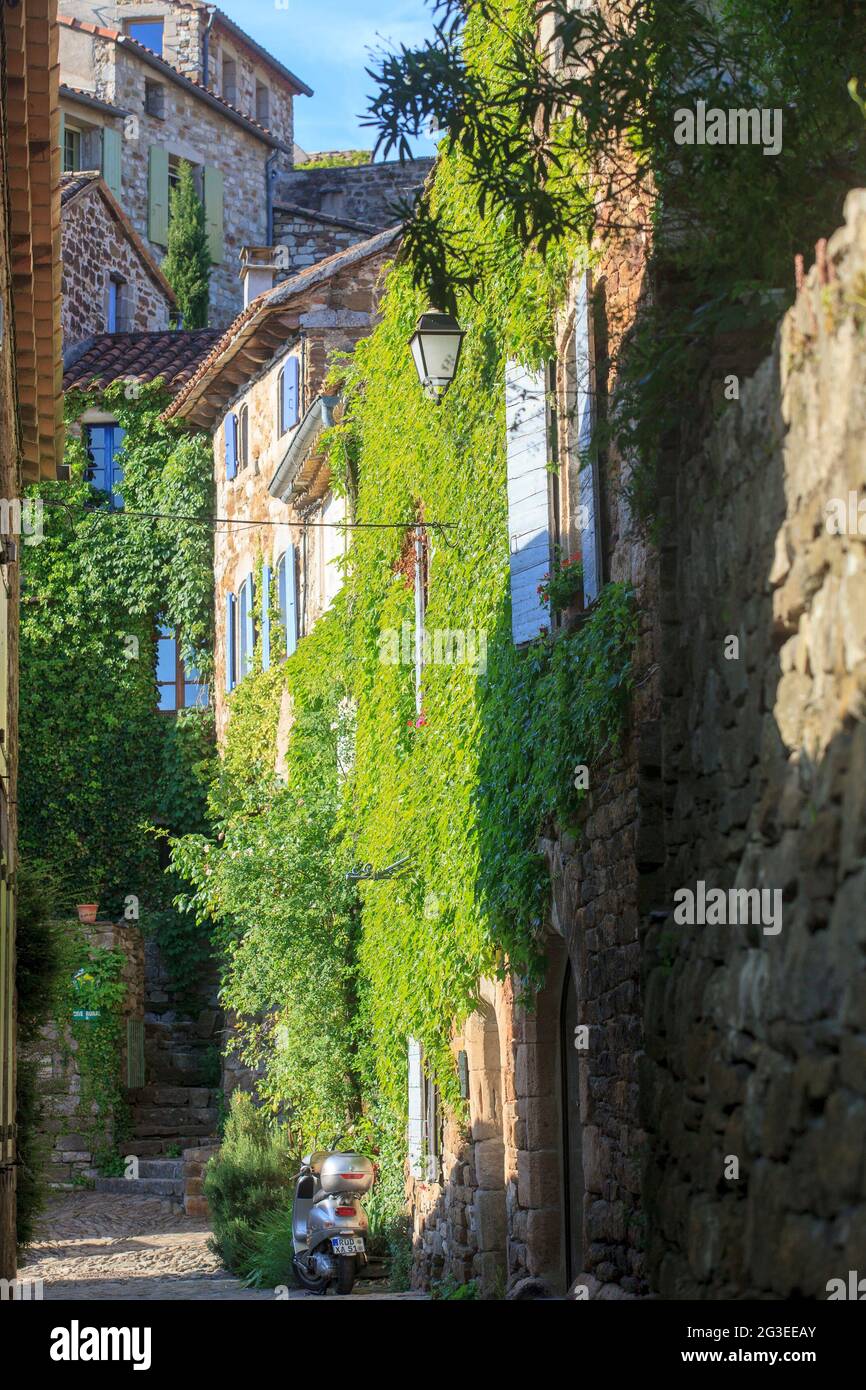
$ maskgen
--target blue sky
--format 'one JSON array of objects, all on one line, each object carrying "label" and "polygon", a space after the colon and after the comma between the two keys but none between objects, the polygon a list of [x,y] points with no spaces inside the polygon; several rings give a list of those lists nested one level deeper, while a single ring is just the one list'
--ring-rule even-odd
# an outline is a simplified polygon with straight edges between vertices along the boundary
[{"label": "blue sky", "polygon": [[[299,96],[295,102],[295,139],[307,151],[350,148],[372,148],[375,132],[360,126],[359,117],[364,113],[373,83],[364,70],[369,64],[369,47],[381,48],[386,41],[413,45],[431,33],[431,8],[421,0],[220,0],[220,6],[233,20],[313,89],[314,97]],[[433,142],[420,141],[417,153],[433,153]]]}]

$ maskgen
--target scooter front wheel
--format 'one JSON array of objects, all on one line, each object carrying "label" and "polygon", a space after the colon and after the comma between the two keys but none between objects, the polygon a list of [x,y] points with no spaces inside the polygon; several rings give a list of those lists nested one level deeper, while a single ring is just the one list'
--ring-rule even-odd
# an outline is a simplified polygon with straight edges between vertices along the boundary
[{"label": "scooter front wheel", "polygon": [[351,1294],[357,1274],[358,1261],[356,1256],[339,1256],[337,1262],[337,1294],[342,1295]]}]

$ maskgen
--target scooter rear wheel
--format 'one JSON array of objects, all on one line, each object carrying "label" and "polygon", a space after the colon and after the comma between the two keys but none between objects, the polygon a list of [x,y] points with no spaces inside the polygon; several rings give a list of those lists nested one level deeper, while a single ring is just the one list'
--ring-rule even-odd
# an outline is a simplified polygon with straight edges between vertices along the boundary
[{"label": "scooter rear wheel", "polygon": [[327,1277],[315,1276],[308,1272],[300,1259],[296,1257],[293,1263],[295,1275],[302,1287],[312,1292],[324,1294],[329,1281]]},{"label": "scooter rear wheel", "polygon": [[342,1295],[351,1294],[357,1274],[358,1261],[356,1256],[340,1256],[337,1261],[337,1294]]}]

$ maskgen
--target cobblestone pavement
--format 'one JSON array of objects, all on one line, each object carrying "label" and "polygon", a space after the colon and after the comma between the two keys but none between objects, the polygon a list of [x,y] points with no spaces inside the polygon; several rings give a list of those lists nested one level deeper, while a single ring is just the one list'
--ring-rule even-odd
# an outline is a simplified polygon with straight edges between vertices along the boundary
[{"label": "cobblestone pavement", "polygon": [[[42,1279],[45,1300],[275,1300],[274,1290],[246,1289],[221,1266],[219,1258],[207,1249],[208,1223],[185,1215],[180,1206],[160,1198],[84,1192],[53,1195],[39,1225],[36,1241],[27,1251],[19,1271],[19,1278]],[[361,1282],[352,1298],[419,1300],[423,1294],[385,1292],[380,1284]],[[315,1296],[289,1285],[289,1299]]]}]

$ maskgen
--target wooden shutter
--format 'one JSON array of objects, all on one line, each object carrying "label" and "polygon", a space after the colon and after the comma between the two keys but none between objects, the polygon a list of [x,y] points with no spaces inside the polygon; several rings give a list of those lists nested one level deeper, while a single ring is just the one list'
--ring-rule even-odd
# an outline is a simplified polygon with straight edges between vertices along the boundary
[{"label": "wooden shutter", "polygon": [[407,1142],[409,1165],[412,1176],[419,1178],[425,1177],[424,1164],[424,1083],[420,1043],[411,1037],[408,1041],[408,1119]]},{"label": "wooden shutter", "polygon": [[299,418],[299,362],[297,357],[292,356],[287,359],[281,374],[282,393],[281,398],[281,433],[293,428],[297,425]]},{"label": "wooden shutter", "polygon": [[285,552],[283,573],[285,592],[286,657],[292,656],[297,647],[298,626],[297,613],[296,574],[296,547],[290,544]]},{"label": "wooden shutter", "polygon": [[511,579],[512,637],[517,644],[537,637],[540,626],[549,626],[549,617],[536,592],[551,563],[547,421],[544,371],[528,371],[515,362],[508,362],[506,369],[506,414],[508,513]]},{"label": "wooden shutter", "polygon": [[151,242],[165,247],[168,241],[169,207],[168,153],[163,147],[153,145],[149,149],[148,188],[148,236]]},{"label": "wooden shutter", "polygon": [[205,221],[208,240],[208,249],[212,264],[221,264],[224,259],[223,206],[223,176],[220,170],[211,166],[205,166],[203,173],[203,182]]},{"label": "wooden shutter", "polygon": [[230,693],[234,688],[236,683],[235,610],[236,602],[235,595],[230,592],[226,594],[226,630],[225,639],[226,693]]},{"label": "wooden shutter", "polygon": [[251,672],[253,663],[254,631],[253,603],[254,599],[253,579],[251,574],[244,582],[240,591],[240,622],[242,626],[241,639],[241,650],[238,673],[238,680],[242,679]]},{"label": "wooden shutter", "polygon": [[262,568],[262,639],[261,648],[262,670],[269,670],[270,662],[270,600],[271,568],[267,563],[263,563]]},{"label": "wooden shutter", "polygon": [[236,413],[230,413],[226,415],[224,425],[225,441],[226,480],[235,479],[237,472],[237,456],[238,422]]},{"label": "wooden shutter", "polygon": [[588,270],[582,277],[576,300],[575,323],[576,419],[576,441],[580,464],[578,493],[583,571],[584,602],[587,606],[597,597],[603,584],[598,463],[593,441],[595,422],[595,371],[591,308],[591,276]]},{"label": "wooden shutter", "polygon": [[119,200],[121,193],[121,153],[122,145],[120,132],[106,127],[102,130],[102,172],[104,180],[113,196]]}]

